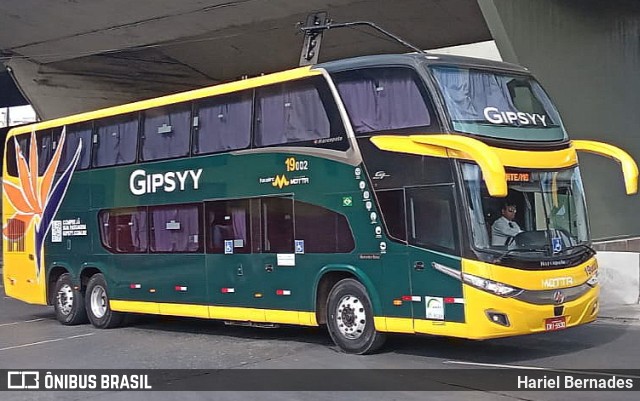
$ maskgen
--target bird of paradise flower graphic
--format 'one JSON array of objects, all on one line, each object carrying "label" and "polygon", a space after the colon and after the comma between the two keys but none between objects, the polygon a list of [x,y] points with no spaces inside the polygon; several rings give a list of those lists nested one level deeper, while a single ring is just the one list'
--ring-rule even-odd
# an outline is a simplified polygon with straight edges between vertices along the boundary
[{"label": "bird of paradise flower graphic", "polygon": [[42,252],[45,239],[50,230],[53,219],[61,205],[79,159],[83,145],[81,138],[69,164],[56,181],[55,177],[58,169],[66,139],[66,127],[63,127],[58,146],[55,151],[42,176],[39,176],[38,147],[35,131],[31,132],[28,163],[18,142],[14,136],[14,142],[19,184],[3,181],[3,189],[8,201],[15,211],[3,227],[3,235],[5,239],[15,241],[21,239],[31,230],[35,230],[35,261],[36,277],[39,282],[42,269]]}]

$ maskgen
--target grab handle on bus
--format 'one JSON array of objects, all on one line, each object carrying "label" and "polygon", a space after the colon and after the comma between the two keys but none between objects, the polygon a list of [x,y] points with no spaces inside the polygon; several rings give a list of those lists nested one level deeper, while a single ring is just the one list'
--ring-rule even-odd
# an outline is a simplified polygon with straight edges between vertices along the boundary
[{"label": "grab handle on bus", "polygon": [[414,264],[414,268],[416,271],[420,271],[424,270],[425,266],[424,262],[422,261],[416,261]]}]

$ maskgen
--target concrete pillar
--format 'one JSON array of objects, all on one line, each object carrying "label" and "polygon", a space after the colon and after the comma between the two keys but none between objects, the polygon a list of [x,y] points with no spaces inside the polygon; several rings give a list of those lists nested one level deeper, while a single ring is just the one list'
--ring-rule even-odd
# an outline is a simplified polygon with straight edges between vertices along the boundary
[{"label": "concrete pillar", "polygon": [[[587,139],[604,141],[625,148],[640,164],[640,2],[632,0],[580,0],[477,0],[504,60],[527,66],[541,82],[557,105],[571,139]],[[640,196],[625,196],[621,172],[617,164],[594,155],[581,154],[580,159],[591,220],[591,232],[595,239],[640,235]]]}]

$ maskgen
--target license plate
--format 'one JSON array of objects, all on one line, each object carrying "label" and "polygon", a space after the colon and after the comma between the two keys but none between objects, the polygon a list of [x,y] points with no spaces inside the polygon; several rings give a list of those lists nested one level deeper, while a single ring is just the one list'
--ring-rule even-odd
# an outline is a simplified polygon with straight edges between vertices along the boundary
[{"label": "license plate", "polygon": [[564,329],[566,328],[566,317],[562,316],[563,317],[558,317],[546,319],[545,322],[545,331],[552,331]]}]

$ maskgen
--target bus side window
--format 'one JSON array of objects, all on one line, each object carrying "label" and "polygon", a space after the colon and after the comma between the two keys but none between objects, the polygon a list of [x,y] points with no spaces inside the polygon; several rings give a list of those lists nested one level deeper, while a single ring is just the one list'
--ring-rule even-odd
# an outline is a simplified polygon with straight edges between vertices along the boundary
[{"label": "bus side window", "polygon": [[173,205],[149,207],[150,223],[150,251],[158,253],[167,252],[175,253],[186,252],[193,253],[202,252],[202,236],[200,223],[201,219],[201,209],[200,205],[188,204],[183,205]]},{"label": "bus side window", "polygon": [[387,230],[390,236],[399,240],[406,241],[406,224],[404,198],[404,190],[400,189],[391,190],[376,191],[376,194]]},{"label": "bus side window", "polygon": [[38,158],[38,175],[43,175],[51,160],[52,154],[52,133],[50,129],[45,131],[40,131],[36,133],[37,148]]},{"label": "bus side window", "polygon": [[453,186],[448,185],[444,186],[438,186],[407,188],[406,193],[408,243],[419,246],[456,253],[458,252],[458,234],[453,191]]},{"label": "bus side window", "polygon": [[[206,223],[207,249],[207,253],[238,253],[245,254],[251,252],[251,241],[249,200],[246,199],[242,200],[217,201],[207,202],[205,207]],[[225,248],[225,241],[232,241],[232,251]]]},{"label": "bus side window", "polygon": [[99,213],[100,235],[103,246],[110,251],[117,253],[147,253],[148,243],[147,214],[146,208],[125,208],[121,209],[104,210]]},{"label": "bus side window", "polygon": [[297,201],[294,202],[295,223],[295,240],[304,240],[304,253],[347,253],[352,251],[355,247],[355,241],[347,220],[345,216],[341,214],[319,206]]},{"label": "bus side window", "polygon": [[[63,172],[70,164],[81,141],[82,143],[82,148],[79,160],[75,170],[82,170],[90,167],[90,163],[92,128],[92,122],[78,124],[70,125],[66,127],[66,137],[64,147],[62,151],[58,167],[58,172]],[[54,149],[60,146],[60,138],[62,130],[58,127],[54,132],[53,136],[55,144]]]},{"label": "bus side window", "polygon": [[194,131],[193,154],[203,154],[248,148],[250,144],[252,105],[252,90],[229,95],[219,96],[197,102],[197,120],[194,120]]},{"label": "bus side window", "polygon": [[[6,142],[6,158],[7,172],[10,176],[14,177],[18,177],[18,167],[17,163],[18,157],[15,146],[14,139],[12,139]],[[24,157],[27,164],[29,160],[30,138],[30,134],[22,134],[14,137],[17,142]]]},{"label": "bus side window", "polygon": [[[437,122],[432,111],[433,107],[430,103],[426,92],[416,72],[410,68],[402,67],[386,67],[384,68],[370,68],[336,73],[333,77],[356,134],[364,134],[372,132],[422,127],[429,127],[429,132],[433,132]],[[434,131],[440,131],[439,127]]]},{"label": "bus side window", "polygon": [[187,156],[189,152],[190,134],[190,125],[191,107],[190,103],[183,103],[174,105],[150,109],[143,112],[143,126],[141,142],[141,160],[147,161],[165,159],[175,157]]},{"label": "bus side window", "polygon": [[96,132],[93,138],[93,150],[92,154],[93,160],[93,165],[97,167],[117,165],[135,162],[138,137],[139,118],[137,113],[133,113],[128,115],[112,117],[96,121]]},{"label": "bus side window", "polygon": [[256,93],[255,134],[254,144],[259,147],[329,138],[331,134],[332,126],[329,115],[322,101],[319,86],[319,80],[308,79],[299,81],[287,82],[258,89]]},{"label": "bus side window", "polygon": [[262,200],[262,212],[261,216],[262,222],[262,227],[263,253],[293,253],[294,249],[293,210],[293,203],[291,198],[266,198]]}]

